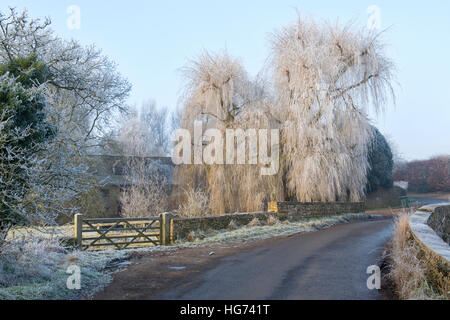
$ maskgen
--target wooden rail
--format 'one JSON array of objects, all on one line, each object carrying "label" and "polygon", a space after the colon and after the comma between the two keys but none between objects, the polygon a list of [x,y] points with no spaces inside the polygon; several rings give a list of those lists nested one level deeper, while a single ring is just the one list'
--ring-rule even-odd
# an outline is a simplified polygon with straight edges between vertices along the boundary
[{"label": "wooden rail", "polygon": [[110,247],[121,249],[135,247],[165,245],[170,244],[172,239],[170,226],[171,216],[169,213],[162,213],[159,217],[143,218],[106,218],[84,219],[82,214],[75,215],[74,224],[74,231],[77,247],[82,250],[93,249],[102,249]]}]

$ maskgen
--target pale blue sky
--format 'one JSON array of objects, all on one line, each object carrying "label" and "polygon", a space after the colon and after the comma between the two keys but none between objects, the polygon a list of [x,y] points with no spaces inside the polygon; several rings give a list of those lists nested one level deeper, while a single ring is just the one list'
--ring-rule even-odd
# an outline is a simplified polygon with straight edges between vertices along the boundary
[{"label": "pale blue sky", "polygon": [[[139,103],[146,99],[154,99],[160,105],[175,107],[182,85],[179,68],[204,49],[216,51],[226,48],[230,54],[240,57],[250,74],[256,74],[263,65],[269,51],[267,38],[269,33],[296,19],[296,9],[303,15],[324,19],[346,21],[354,19],[357,24],[365,25],[368,17],[366,11],[369,6],[376,5],[381,9],[381,28],[391,27],[384,38],[389,45],[388,52],[397,65],[397,106],[388,106],[388,112],[378,117],[373,117],[376,124],[384,134],[391,136],[406,159],[421,159],[440,154],[450,154],[450,91],[448,78],[450,74],[450,2],[441,0],[417,1],[382,1],[378,0],[332,1],[301,1],[297,0],[259,1],[230,0],[224,1],[154,1],[130,0],[126,1],[44,0],[2,0],[0,10],[4,11],[9,6],[28,9],[31,16],[49,16],[53,22],[52,28],[64,38],[74,38],[87,45],[93,43],[118,64],[120,72],[134,85],[129,103]],[[69,5],[78,5],[81,10],[81,30],[69,30],[65,23],[69,16],[66,11]]]}]

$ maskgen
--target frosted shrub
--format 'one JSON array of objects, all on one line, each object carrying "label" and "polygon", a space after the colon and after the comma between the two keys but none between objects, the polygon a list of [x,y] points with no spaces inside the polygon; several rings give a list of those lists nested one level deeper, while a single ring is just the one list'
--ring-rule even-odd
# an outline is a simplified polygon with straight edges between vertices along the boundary
[{"label": "frosted shrub", "polygon": [[126,178],[129,184],[124,187],[121,193],[120,199],[122,207],[121,215],[125,217],[143,217],[156,216],[167,210],[168,202],[168,185],[166,175],[163,169],[154,164],[147,163],[146,158],[138,157],[130,157],[127,163],[127,171]]},{"label": "frosted shrub", "polygon": [[265,224],[271,226],[271,225],[275,225],[280,224],[280,220],[275,216],[270,215],[265,222]]},{"label": "frosted shrub", "polygon": [[153,103],[148,103],[143,105],[142,115],[138,115],[138,111],[134,110],[129,119],[125,122],[120,130],[119,140],[124,153],[128,156],[125,169],[125,178],[127,181],[121,192],[120,199],[122,208],[121,215],[125,217],[143,217],[156,216],[163,212],[167,211],[168,203],[168,178],[170,174],[165,166],[156,161],[154,162],[148,158],[151,155],[162,155],[167,152],[168,144],[168,135],[165,129],[166,117],[165,109],[158,110]]},{"label": "frosted shrub", "polygon": [[190,188],[186,190],[184,195],[185,199],[181,205],[180,205],[178,210],[178,214],[183,217],[198,217],[207,215],[209,212],[208,205],[209,201],[207,195],[200,189],[196,189]]},{"label": "frosted shrub", "polygon": [[256,218],[254,218],[246,225],[249,227],[260,226],[261,224],[260,220],[259,219],[255,217]]}]

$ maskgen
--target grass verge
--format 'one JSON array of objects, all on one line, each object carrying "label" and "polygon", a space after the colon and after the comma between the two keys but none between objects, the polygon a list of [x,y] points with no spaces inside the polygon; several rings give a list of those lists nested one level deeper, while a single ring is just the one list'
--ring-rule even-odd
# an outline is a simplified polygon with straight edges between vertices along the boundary
[{"label": "grass verge", "polygon": [[202,230],[192,231],[186,239],[176,242],[176,245],[183,246],[199,246],[210,243],[245,242],[255,240],[261,240],[273,237],[289,235],[298,233],[311,232],[331,227],[338,224],[347,223],[354,221],[362,221],[370,219],[379,219],[384,217],[377,215],[370,215],[363,213],[352,213],[333,216],[307,219],[302,221],[294,222],[289,222],[271,221],[266,225],[259,225],[253,221],[246,226],[237,228],[230,228],[227,230]]},{"label": "grass verge", "polygon": [[[0,300],[29,300],[33,299],[46,300],[60,300],[87,299],[112,281],[112,274],[127,265],[127,261],[137,251],[171,250],[167,247],[153,247],[142,249],[91,251],[70,251],[61,246],[59,239],[39,238],[35,236],[30,239],[14,240],[3,246],[0,252]],[[68,273],[68,266],[79,266],[81,273],[81,289],[68,289],[67,284],[68,277],[72,274]]]}]

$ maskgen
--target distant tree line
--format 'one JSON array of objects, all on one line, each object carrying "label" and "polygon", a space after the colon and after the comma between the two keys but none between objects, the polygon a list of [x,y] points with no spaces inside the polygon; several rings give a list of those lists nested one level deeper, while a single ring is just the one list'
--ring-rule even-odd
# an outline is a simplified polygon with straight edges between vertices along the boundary
[{"label": "distant tree line", "polygon": [[434,157],[428,160],[405,162],[397,166],[394,172],[394,179],[397,181],[406,181],[409,183],[408,190],[416,192],[429,192],[450,191],[450,156],[446,155],[447,156],[440,156]]}]

